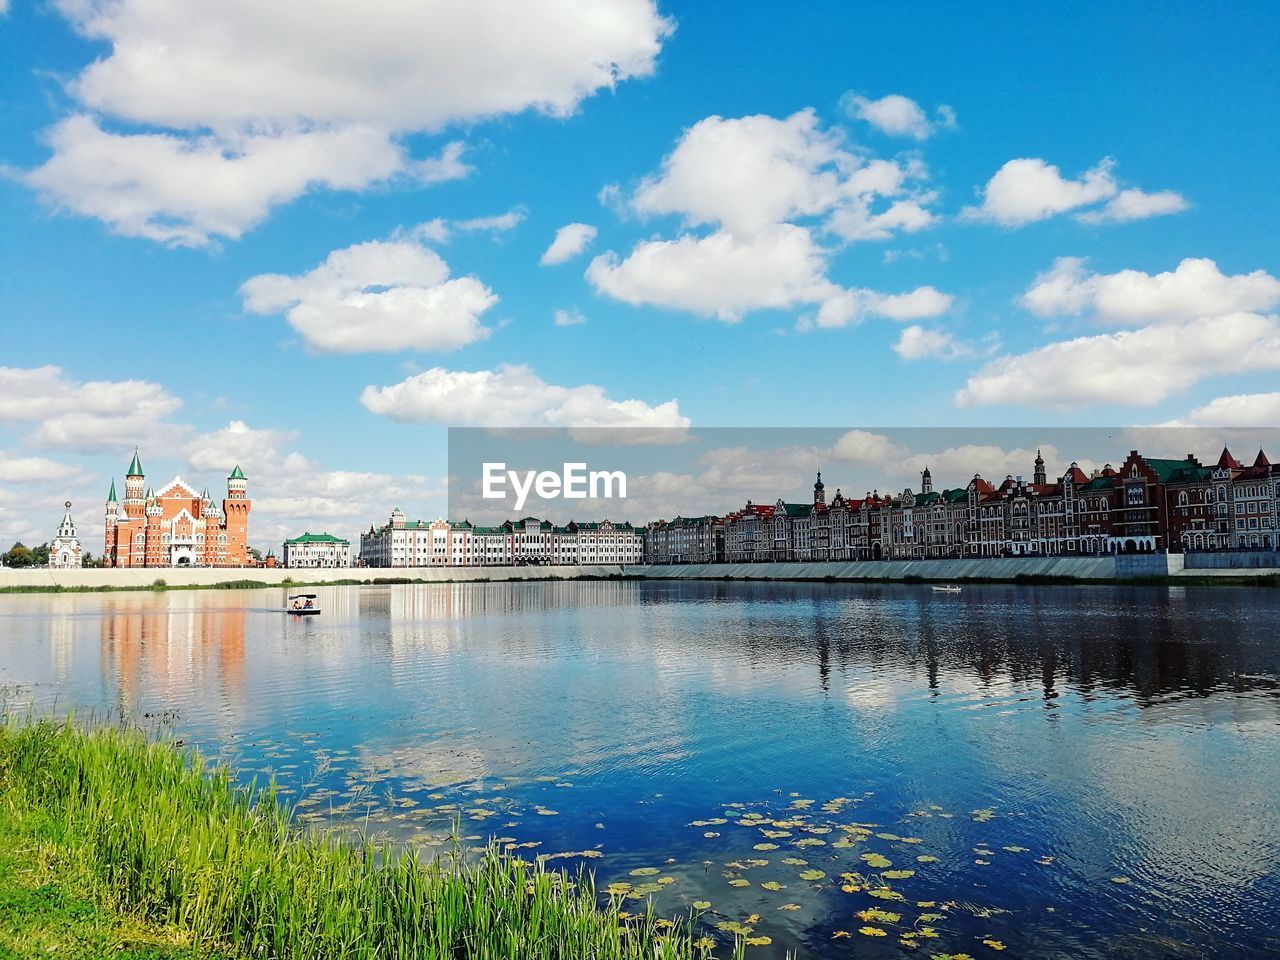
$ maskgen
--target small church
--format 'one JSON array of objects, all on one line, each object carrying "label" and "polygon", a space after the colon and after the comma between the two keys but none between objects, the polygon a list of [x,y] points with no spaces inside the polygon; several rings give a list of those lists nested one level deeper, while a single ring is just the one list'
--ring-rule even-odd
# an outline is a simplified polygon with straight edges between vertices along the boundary
[{"label": "small church", "polygon": [[59,527],[57,536],[48,544],[49,554],[48,566],[52,568],[65,569],[78,568],[82,566],[82,550],[71,514],[71,500],[64,503],[65,512]]}]

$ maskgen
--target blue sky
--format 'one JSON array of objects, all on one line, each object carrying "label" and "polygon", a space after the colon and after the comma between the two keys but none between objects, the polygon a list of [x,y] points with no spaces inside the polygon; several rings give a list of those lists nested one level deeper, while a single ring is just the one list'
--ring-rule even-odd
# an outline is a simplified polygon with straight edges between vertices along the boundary
[{"label": "blue sky", "polygon": [[[0,378],[0,541],[45,539],[69,496],[95,548],[103,494],[138,445],[159,483],[178,473],[218,488],[232,461],[245,460],[262,541],[320,525],[353,532],[399,504],[415,515],[442,511],[446,425],[873,426],[1264,425],[1280,421],[1279,200],[1271,180],[1280,152],[1280,13],[1273,4],[1077,4],[1055,16],[1019,5],[733,5],[611,0],[534,4],[373,2],[358,23],[330,5],[173,2],[159,13],[136,0],[10,0],[0,24],[2,262]],[[594,227],[593,240],[560,263],[540,263],[562,226]]]}]

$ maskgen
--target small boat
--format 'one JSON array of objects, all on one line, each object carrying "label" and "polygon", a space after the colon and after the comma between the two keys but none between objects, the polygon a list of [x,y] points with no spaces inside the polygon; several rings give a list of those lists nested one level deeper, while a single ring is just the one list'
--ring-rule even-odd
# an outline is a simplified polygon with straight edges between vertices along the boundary
[{"label": "small boat", "polygon": [[317,602],[317,595],[311,594],[290,595],[287,601],[286,610],[288,614],[300,616],[319,615],[321,610]]},{"label": "small boat", "polygon": [[944,585],[933,585],[931,589],[935,592],[952,593],[960,593],[962,589],[959,585],[953,584],[946,584]]}]

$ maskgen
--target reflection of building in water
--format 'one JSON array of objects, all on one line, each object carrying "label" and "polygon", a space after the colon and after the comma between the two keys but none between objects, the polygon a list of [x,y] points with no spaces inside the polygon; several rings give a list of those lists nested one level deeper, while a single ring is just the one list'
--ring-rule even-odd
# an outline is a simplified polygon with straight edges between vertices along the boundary
[{"label": "reflection of building in water", "polygon": [[60,684],[67,681],[71,669],[78,625],[82,622],[73,617],[56,615],[47,618],[49,645],[51,666],[54,680]]},{"label": "reflection of building in water", "polygon": [[187,702],[194,690],[203,696],[239,698],[243,694],[245,610],[211,603],[192,609],[173,609],[170,595],[109,597],[101,616],[101,651],[104,673],[118,679],[118,708],[128,714],[143,706],[163,706]]},{"label": "reflection of building in water", "polygon": [[394,621],[454,620],[480,616],[534,613],[560,609],[573,609],[631,604],[636,600],[637,584],[627,581],[566,581],[553,583],[546,582],[402,584],[361,588],[358,593],[358,606],[361,617],[389,618]]}]

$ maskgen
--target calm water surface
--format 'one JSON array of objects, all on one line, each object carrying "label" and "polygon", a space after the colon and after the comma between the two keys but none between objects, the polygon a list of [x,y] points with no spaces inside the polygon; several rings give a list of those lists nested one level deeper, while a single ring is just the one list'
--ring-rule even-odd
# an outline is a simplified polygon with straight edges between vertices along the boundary
[{"label": "calm water surface", "polygon": [[307,821],[359,823],[425,844],[443,844],[456,818],[473,844],[493,835],[575,870],[580,863],[672,914],[705,899],[708,925],[742,923],[773,942],[751,951],[763,960],[794,950],[806,957],[970,955],[1028,957],[1207,957],[1276,955],[1280,891],[1280,591],[1244,588],[968,587],[958,596],[913,586],[604,582],[320,588],[323,617],[298,620],[279,613],[283,591],[0,596],[0,686],[9,709],[118,711],[155,722],[235,764],[245,778],[275,776]]}]

